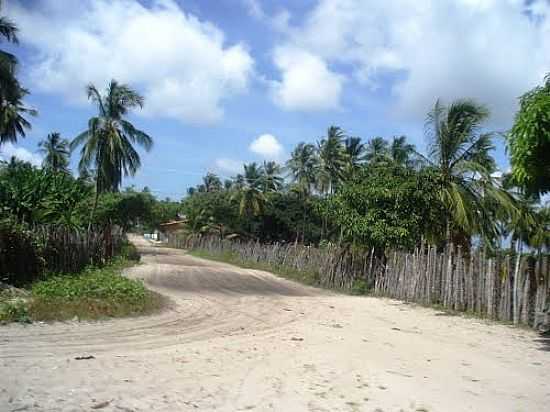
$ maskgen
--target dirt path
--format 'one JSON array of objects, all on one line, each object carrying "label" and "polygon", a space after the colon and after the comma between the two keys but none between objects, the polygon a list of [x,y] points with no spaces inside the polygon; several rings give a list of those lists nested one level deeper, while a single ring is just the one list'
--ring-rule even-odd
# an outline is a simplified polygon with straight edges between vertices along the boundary
[{"label": "dirt path", "polygon": [[[155,316],[102,322],[0,327],[0,411],[245,411],[527,411],[547,411],[550,406],[550,344],[531,332],[459,317],[451,317],[435,311],[388,300],[337,295],[282,280],[264,272],[243,269],[190,257],[178,250],[154,248],[137,239],[144,263],[128,271],[129,276],[143,278],[150,287],[170,297],[173,308]],[[93,359],[75,360],[76,356],[94,355]]]}]

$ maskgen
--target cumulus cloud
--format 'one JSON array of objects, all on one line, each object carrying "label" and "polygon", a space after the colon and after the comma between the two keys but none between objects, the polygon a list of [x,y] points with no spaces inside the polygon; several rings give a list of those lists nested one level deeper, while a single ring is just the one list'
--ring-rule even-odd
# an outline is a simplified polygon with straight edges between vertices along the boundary
[{"label": "cumulus cloud", "polygon": [[221,30],[212,24],[201,20],[180,8],[174,0],[151,0],[149,8],[135,0],[83,0],[76,2],[68,0],[38,0],[31,3],[11,2],[7,11],[17,22],[21,29],[21,41],[35,48],[36,54],[31,63],[30,76],[34,87],[42,91],[61,94],[73,102],[85,99],[83,86],[91,81],[99,87],[113,78],[132,85],[144,93],[146,100],[144,115],[170,117],[190,123],[206,124],[218,121],[223,115],[223,100],[246,91],[255,62],[243,44],[228,45]]},{"label": "cumulus cloud", "polygon": [[219,158],[215,160],[215,168],[223,174],[227,174],[234,175],[232,174],[242,173],[243,169],[243,161],[236,160],[228,158]]},{"label": "cumulus cloud", "polygon": [[[319,0],[300,26],[288,28],[284,45],[300,49],[308,62],[317,61],[316,66],[326,69],[328,65],[346,68],[351,77],[362,84],[373,88],[384,86],[390,81],[390,90],[396,101],[395,110],[398,115],[415,118],[422,117],[438,96],[448,100],[460,97],[472,97],[489,105],[497,120],[509,119],[516,108],[518,96],[541,81],[545,72],[550,68],[550,3],[546,0],[468,0],[446,1],[435,0],[374,1],[352,0]],[[304,78],[307,71],[303,63],[281,63],[282,57],[275,53],[275,63],[283,77],[278,100],[288,103],[305,88],[324,88],[323,83],[304,80],[307,82],[284,80],[291,73],[301,72]],[[341,86],[341,82],[333,81],[333,95]],[[336,78],[333,72],[325,73],[325,77]],[[298,108],[303,105],[285,104],[290,108]]]},{"label": "cumulus cloud", "polygon": [[281,159],[284,153],[283,147],[280,143],[276,137],[270,134],[262,134],[251,143],[249,147],[250,151],[262,157],[267,160],[277,160]]},{"label": "cumulus cloud", "polygon": [[10,141],[0,147],[0,160],[9,161],[13,157],[23,161],[28,162],[36,166],[40,166],[42,162],[42,157],[38,154],[30,151],[22,147],[13,145]]},{"label": "cumulus cloud", "polygon": [[292,47],[279,47],[274,52],[273,61],[281,73],[281,81],[272,81],[272,98],[277,105],[286,110],[307,111],[321,111],[339,108],[342,89],[345,77],[330,70],[324,60],[320,57],[303,49]]}]

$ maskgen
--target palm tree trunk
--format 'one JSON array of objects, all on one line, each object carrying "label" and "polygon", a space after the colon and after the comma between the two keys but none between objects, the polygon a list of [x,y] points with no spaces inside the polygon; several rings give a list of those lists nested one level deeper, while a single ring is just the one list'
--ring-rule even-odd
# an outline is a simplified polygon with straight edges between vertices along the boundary
[{"label": "palm tree trunk", "polygon": [[306,244],[305,243],[305,239],[306,223],[307,212],[306,207],[306,198],[305,194],[304,194],[302,202],[303,208],[302,231],[302,243]]},{"label": "palm tree trunk", "polygon": [[95,212],[97,207],[99,195],[99,183],[96,179],[96,190],[94,198],[94,203],[90,214],[90,218],[88,228],[88,232],[90,232]]}]

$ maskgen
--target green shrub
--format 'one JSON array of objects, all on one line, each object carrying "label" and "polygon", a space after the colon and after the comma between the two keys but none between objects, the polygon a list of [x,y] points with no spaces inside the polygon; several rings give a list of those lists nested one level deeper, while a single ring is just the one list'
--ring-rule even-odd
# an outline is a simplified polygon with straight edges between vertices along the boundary
[{"label": "green shrub", "polygon": [[31,319],[29,315],[28,305],[26,300],[19,298],[13,298],[15,299],[3,300],[0,301],[0,322],[13,322],[30,323]]},{"label": "green shrub", "polygon": [[125,241],[122,246],[121,249],[120,256],[131,261],[139,262],[141,257],[135,245],[127,241]]},{"label": "green shrub", "polygon": [[129,279],[120,275],[121,264],[114,264],[101,268],[88,268],[80,274],[71,276],[55,276],[43,281],[36,282],[32,287],[32,297],[29,307],[29,312],[33,320],[57,320],[70,319],[76,317],[80,319],[94,319],[104,317],[114,317],[134,315],[150,312],[160,307],[162,302],[160,296],[146,289],[141,281]]},{"label": "green shrub", "polygon": [[369,290],[368,285],[366,281],[362,279],[358,279],[354,281],[351,289],[351,293],[355,295],[365,295],[369,293]]}]

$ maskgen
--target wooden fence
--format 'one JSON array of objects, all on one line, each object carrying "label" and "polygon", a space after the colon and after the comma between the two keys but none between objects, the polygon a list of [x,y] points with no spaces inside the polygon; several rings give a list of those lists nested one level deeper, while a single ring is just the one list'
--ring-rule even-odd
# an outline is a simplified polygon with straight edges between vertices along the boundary
[{"label": "wooden fence", "polygon": [[112,257],[120,252],[124,237],[120,230],[98,231],[78,231],[60,226],[38,226],[31,230],[17,230],[7,227],[0,228],[0,281],[18,286],[29,283],[47,273],[76,273],[82,270],[86,265],[99,265],[104,263]]},{"label": "wooden fence", "polygon": [[171,235],[167,241],[173,247],[194,250],[202,250],[215,254],[228,252],[243,262],[263,262],[275,268],[280,267],[315,273],[318,285],[330,288],[350,289],[359,285],[377,295],[428,305],[439,305],[445,309],[467,312],[492,319],[533,326],[535,322],[535,315],[542,312],[550,302],[550,260],[548,256],[487,256],[483,251],[475,250],[466,257],[460,248],[450,247],[442,253],[432,246],[424,245],[412,252],[388,251],[381,257],[375,256],[374,252],[356,252],[331,246],[320,248],[291,244],[261,244],[257,242],[245,242],[222,240],[216,237],[206,237]]}]

